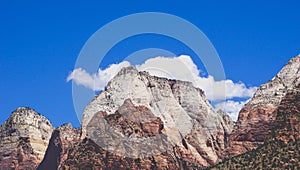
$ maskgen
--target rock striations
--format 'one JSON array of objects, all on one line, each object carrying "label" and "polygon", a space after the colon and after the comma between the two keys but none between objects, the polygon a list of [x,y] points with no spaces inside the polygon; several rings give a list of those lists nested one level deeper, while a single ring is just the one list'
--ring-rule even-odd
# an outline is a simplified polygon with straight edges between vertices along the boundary
[{"label": "rock striations", "polygon": [[276,110],[281,102],[283,97],[286,95],[288,90],[292,90],[299,84],[300,80],[300,54],[290,60],[286,65],[272,80],[267,83],[260,86],[254,96],[244,107],[239,114],[238,120],[234,129],[229,139],[229,148],[228,150],[229,156],[237,155],[253,149],[263,144],[270,129],[273,124],[276,117]]},{"label": "rock striations", "polygon": [[68,157],[69,152],[76,144],[80,142],[80,133],[81,133],[80,129],[77,129],[73,128],[71,124],[65,124],[55,129],[52,134],[45,156],[43,160],[38,167],[37,170],[50,170],[59,169],[61,165]]},{"label": "rock striations", "polygon": [[[68,159],[64,161],[60,167],[62,169],[88,169],[92,167],[95,169],[185,169],[188,167],[196,167],[196,166],[186,161],[182,160],[180,156],[174,152],[177,150],[174,148],[171,153],[164,152],[153,154],[152,156],[144,157],[133,157],[132,153],[137,152],[141,145],[145,145],[140,154],[146,155],[157,149],[155,145],[158,145],[162,147],[167,144],[166,136],[162,134],[164,130],[163,123],[160,119],[156,117],[146,108],[142,106],[135,107],[129,99],[127,99],[117,112],[109,115],[104,112],[97,112],[87,127],[88,131],[92,132],[89,137],[93,139],[93,140],[86,138],[77,145],[69,150]],[[139,142],[139,140],[127,141],[129,140],[122,140],[127,137],[131,139],[143,139],[140,137],[146,137],[150,138],[158,136],[157,140],[152,140],[149,142]],[[100,146],[105,141],[110,145],[107,147]],[[143,121],[136,121],[140,117],[144,117]],[[120,132],[120,133],[114,132],[114,129]],[[105,121],[109,127],[105,126]],[[112,146],[113,150],[108,149]],[[120,155],[121,152],[124,156]]]},{"label": "rock striations", "polygon": [[[176,147],[178,153],[182,154],[182,159],[197,165],[207,166],[215,163],[221,160],[224,156],[222,151],[226,148],[227,138],[231,132],[233,124],[228,115],[221,112],[216,112],[207,101],[202,90],[196,88],[189,82],[174,80],[152,76],[145,72],[139,72],[133,67],[128,67],[122,69],[108,84],[104,91],[101,92],[86,108],[83,115],[82,126],[82,138],[88,137],[92,137],[95,131],[88,129],[89,124],[94,118],[99,118],[99,114],[102,114],[103,119],[107,119],[103,123],[107,122],[110,126],[122,123],[114,129],[120,134],[125,133],[129,138],[140,137],[144,137],[144,135],[155,135],[157,132],[157,126],[163,126],[163,130],[161,133],[167,137],[168,145]],[[145,119],[150,119],[158,125],[148,126],[131,125],[130,128],[126,127],[130,121],[124,122],[125,118],[134,122],[150,121]],[[137,110],[146,110],[141,114],[135,111],[121,114],[124,118],[117,117],[124,109],[124,104],[127,105],[125,108],[131,108]],[[138,155],[130,155],[135,158]],[[144,115],[147,111],[148,116]],[[152,146],[158,148],[160,146]],[[118,127],[123,125],[125,127]]]},{"label": "rock striations", "polygon": [[[48,120],[31,109],[27,108],[20,108],[14,111],[7,121],[0,126],[0,169],[68,169],[180,169],[193,169],[207,167],[223,160],[224,161],[211,168],[240,169],[247,167],[262,169],[280,166],[284,169],[292,169],[299,166],[299,124],[300,55],[291,59],[283,69],[270,81],[259,88],[252,99],[246,104],[239,114],[238,120],[235,125],[227,114],[222,111],[215,111],[208,102],[202,90],[194,87],[191,83],[152,76],[146,72],[140,72],[134,67],[123,68],[108,84],[104,90],[87,106],[83,114],[81,129],[74,129],[69,123],[54,129]],[[235,156],[230,159],[226,157]]]},{"label": "rock striations", "polygon": [[192,83],[151,76],[146,72],[138,72],[133,66],[122,69],[108,84],[106,88],[87,106],[83,115],[82,126],[81,130],[72,128],[69,124],[54,129],[48,120],[30,109],[26,108],[20,108],[13,112],[11,117],[1,126],[0,154],[0,165],[6,169],[83,169],[88,167],[114,169],[184,169],[210,165],[222,160],[229,136],[233,127],[233,123],[227,114],[223,112],[216,112],[211,106],[205,97],[204,92],[200,89],[193,87]]},{"label": "rock striations", "polygon": [[19,108],[13,112],[7,121],[2,124],[0,128],[0,169],[6,170],[9,169],[24,169],[28,170],[36,168],[43,158],[48,145],[48,142],[51,136],[52,131],[53,127],[49,121],[44,117],[39,114],[33,110],[29,108]]},{"label": "rock striations", "polygon": [[276,110],[276,116],[275,120],[272,124],[270,132],[266,137],[264,144],[255,149],[240,155],[231,158],[223,161],[223,162],[213,166],[209,169],[244,169],[247,167],[246,169],[300,169],[300,123],[300,85],[293,89],[289,89],[288,92],[282,100]]}]

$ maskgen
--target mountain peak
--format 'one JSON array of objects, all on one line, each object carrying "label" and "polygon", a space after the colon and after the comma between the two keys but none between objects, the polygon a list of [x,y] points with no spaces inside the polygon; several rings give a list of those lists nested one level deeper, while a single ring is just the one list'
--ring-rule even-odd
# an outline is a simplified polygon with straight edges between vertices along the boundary
[{"label": "mountain peak", "polygon": [[209,168],[210,169],[245,169],[245,167],[248,169],[299,169],[300,167],[299,161],[300,155],[299,149],[300,139],[300,90],[299,86],[296,86],[295,89],[289,90],[285,96],[282,100],[279,106],[276,110],[277,114],[276,119],[271,128],[264,143],[257,148],[240,155],[224,160],[220,163]]},{"label": "mountain peak", "polygon": [[125,67],[121,68],[122,69],[118,72],[117,76],[128,74],[138,74],[138,71],[136,67],[132,66],[127,66],[129,67]]},{"label": "mountain peak", "polygon": [[257,147],[258,146],[263,143],[276,117],[276,110],[280,104],[282,100],[289,90],[295,89],[300,82],[300,55],[298,55],[289,60],[289,61],[279,72],[272,80],[260,86],[256,92],[253,97],[242,109],[239,114],[238,120],[232,134],[230,136],[230,149],[231,155],[234,155],[242,153]]},{"label": "mountain peak", "polygon": [[[232,128],[232,121],[222,114],[216,113],[209,103],[204,95],[202,90],[194,87],[192,83],[188,82],[153,76],[146,72],[139,72],[135,67],[125,67],[110,81],[106,87],[84,110],[82,122],[82,138],[88,137],[87,126],[94,116],[101,112],[107,115],[116,115],[121,109],[125,110],[129,107],[148,111],[161,120],[165,129],[164,133],[167,135],[169,140],[176,145],[181,148],[183,153],[187,154],[186,159],[192,160],[195,164],[208,165],[220,160],[222,156],[221,152],[225,147],[226,139]],[[142,122],[147,121],[143,115],[137,118]],[[189,141],[191,138],[195,138],[195,141]],[[127,116],[135,120],[132,115]],[[202,144],[208,142],[207,146]]]},{"label": "mountain peak", "polygon": [[280,82],[288,89],[293,89],[299,83],[298,79],[300,78],[300,55],[298,55],[289,60],[289,61],[283,68],[275,77],[275,79],[279,79]]},{"label": "mountain peak", "polygon": [[300,60],[300,52],[298,55],[290,59],[290,62],[299,62]]},{"label": "mountain peak", "polygon": [[26,117],[28,115],[32,115],[41,116],[41,114],[40,114],[33,109],[32,109],[29,107],[19,107],[12,112],[10,117],[19,116]]},{"label": "mountain peak", "polygon": [[50,121],[39,113],[32,109],[28,107],[19,107],[12,112],[11,115],[5,123],[14,124],[20,124],[32,126],[38,127],[39,125],[38,121],[39,122],[43,122],[48,126],[53,127]]},{"label": "mountain peak", "polygon": [[0,152],[1,168],[8,169],[31,169],[37,166],[38,163],[42,160],[48,145],[49,140],[53,129],[53,127],[48,119],[31,109],[27,107],[21,107],[13,111],[10,117],[1,125],[0,130]]},{"label": "mountain peak", "polygon": [[29,110],[34,110],[29,107],[19,107],[16,109],[14,110],[16,111]]}]

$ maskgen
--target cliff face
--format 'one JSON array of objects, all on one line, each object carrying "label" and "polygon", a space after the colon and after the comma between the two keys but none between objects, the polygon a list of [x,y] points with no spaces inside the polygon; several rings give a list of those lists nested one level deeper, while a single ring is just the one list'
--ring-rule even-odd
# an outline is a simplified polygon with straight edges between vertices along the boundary
[{"label": "cliff face", "polygon": [[247,169],[300,169],[300,151],[299,153],[300,145],[300,86],[298,85],[295,89],[289,90],[286,96],[282,100],[280,104],[275,111],[277,116],[271,127],[270,133],[266,136],[266,140],[263,145],[259,146],[258,148],[235,157],[229,159],[210,168],[213,169],[243,169],[247,166]]},{"label": "cliff face", "polygon": [[267,83],[262,85],[257,91],[254,96],[244,107],[239,114],[238,120],[234,129],[229,138],[229,147],[228,152],[229,156],[237,155],[253,149],[257,147],[263,143],[273,124],[276,117],[276,110],[284,97],[288,91],[294,89],[299,84],[300,80],[300,54],[290,60],[286,65],[272,80]]},{"label": "cliff face", "polygon": [[[113,114],[108,114],[105,112],[99,112],[94,115],[87,127],[87,131],[90,132],[89,137],[84,139],[74,147],[69,149],[69,153],[67,158],[60,167],[62,169],[87,169],[91,167],[95,169],[185,169],[195,167],[192,163],[182,160],[181,156],[177,153],[177,147],[171,147],[168,153],[163,147],[168,144],[167,136],[162,133],[165,131],[163,123],[159,118],[154,116],[150,110],[143,106],[134,106],[129,98],[127,99],[121,107]],[[152,138],[146,142],[141,142],[145,137]],[[105,142],[110,143],[105,147],[101,147]],[[140,117],[144,117],[142,121],[138,120]],[[138,153],[141,157],[134,157]],[[154,153],[150,157],[148,153]],[[158,149],[163,149],[160,153]],[[137,148],[141,148],[141,150],[137,150]],[[127,139],[134,139],[132,140],[125,140]]]},{"label": "cliff face", "polygon": [[[231,132],[233,124],[229,117],[225,114],[221,112],[215,112],[206,99],[202,90],[193,87],[192,83],[155,77],[145,72],[138,72],[134,67],[128,67],[122,69],[108,84],[105,90],[98,95],[86,108],[83,115],[82,126],[82,139],[87,137],[97,142],[96,143],[107,147],[107,143],[103,140],[104,136],[98,137],[94,135],[103,124],[111,130],[117,136],[125,136],[130,141],[138,139],[137,141],[149,138],[149,140],[163,140],[167,145],[161,149],[159,143],[154,143],[153,148],[159,148],[168,153],[174,152],[168,149],[174,147],[183,160],[198,165],[208,166],[220,160],[224,157],[223,152],[227,143],[227,137]],[[151,156],[144,153],[140,156],[140,152],[135,150],[124,150],[113,154],[125,156],[124,153],[131,153],[130,157],[135,158],[145,158]],[[102,122],[102,124],[96,125],[95,118],[98,118],[98,122]],[[122,114],[122,118],[118,117]],[[158,129],[162,129],[161,133]],[[100,140],[100,143],[96,141]]]},{"label": "cliff face", "polygon": [[33,110],[28,108],[19,108],[13,112],[7,121],[2,124],[0,128],[0,169],[35,169],[40,162],[43,158],[48,145],[48,142],[51,136],[52,131],[53,127],[49,121],[44,117],[37,113]]},{"label": "cliff face", "polygon": [[52,134],[50,139],[49,144],[47,149],[43,160],[38,167],[37,170],[51,170],[58,169],[62,163],[63,162],[68,158],[69,150],[75,146],[76,144],[80,142],[80,129],[75,129],[70,125],[72,124],[65,124],[55,129]]}]

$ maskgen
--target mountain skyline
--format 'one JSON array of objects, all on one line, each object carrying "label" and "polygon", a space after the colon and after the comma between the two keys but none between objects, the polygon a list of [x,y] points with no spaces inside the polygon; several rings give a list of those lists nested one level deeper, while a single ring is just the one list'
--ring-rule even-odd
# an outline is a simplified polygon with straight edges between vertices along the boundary
[{"label": "mountain skyline", "polygon": [[120,70],[125,67],[132,66],[138,70],[148,72],[150,75],[160,77],[176,80],[191,82],[193,86],[199,88],[204,91],[204,93],[207,98],[215,108],[216,110],[220,109],[226,111],[233,120],[236,121],[239,111],[243,106],[253,95],[258,87],[248,87],[242,82],[234,82],[230,79],[222,80],[218,80],[213,76],[208,74],[204,71],[199,69],[190,56],[182,55],[177,57],[173,56],[168,57],[160,56],[152,58],[148,58],[144,61],[135,65],[130,64],[135,61],[125,59],[125,61],[111,65],[103,70],[99,69],[95,74],[89,74],[84,68],[77,68],[72,71],[66,81],[74,81],[74,84],[80,86],[96,91],[103,91],[112,78],[115,77]]},{"label": "mountain skyline", "polygon": [[84,112],[81,128],[73,128],[71,124],[65,124],[54,128],[46,117],[29,108],[17,108],[0,128],[0,158],[1,166],[5,168],[25,169],[106,169],[139,169],[193,169],[197,168],[206,169],[217,167],[230,167],[234,169],[240,169],[250,166],[256,168],[275,167],[298,167],[299,119],[299,80],[300,55],[292,58],[273,79],[259,87],[254,96],[241,110],[238,120],[235,124],[225,112],[214,110],[201,89],[195,88],[191,82],[170,79],[153,76],[132,66],[122,68],[112,79],[105,88],[89,104]]},{"label": "mountain skyline", "polygon": [[[0,17],[2,24],[0,31],[0,74],[3,81],[0,85],[0,104],[0,122],[4,122],[13,110],[22,106],[27,106],[33,108],[50,119],[55,127],[70,121],[74,126],[79,127],[80,123],[73,108],[71,83],[66,83],[66,78],[74,68],[74,64],[77,56],[87,39],[98,29],[110,21],[129,14],[148,11],[155,11],[169,13],[184,18],[199,27],[207,36],[215,47],[221,59],[227,78],[236,83],[240,81],[249,86],[257,86],[270,80],[284,65],[292,57],[299,53],[300,36],[298,31],[300,28],[298,11],[299,1],[293,1],[286,3],[275,1],[264,2],[254,1],[250,3],[239,2],[235,3],[219,2],[179,2],[167,1],[161,2],[157,1],[145,2],[134,1],[130,3],[122,1],[82,3],[74,2],[53,2],[44,4],[40,2],[1,2],[0,9]],[[156,47],[168,49],[178,56],[185,54],[195,58],[191,50],[176,41],[161,36],[148,35],[144,37],[138,36],[125,40],[113,48],[100,68],[105,70],[110,64],[119,62],[133,52],[146,47]],[[200,61],[194,61],[200,69],[204,69]]]},{"label": "mountain skyline", "polygon": [[[226,87],[234,91],[232,94],[224,92],[220,92],[225,94],[225,100],[220,100],[220,102],[212,105],[216,111],[219,109],[224,111],[230,116],[233,121],[236,121],[241,108],[251,99],[257,88],[258,87],[248,87],[242,82],[238,82],[236,83],[231,80],[221,81],[215,81],[212,76],[212,80],[209,76],[200,76],[200,73],[203,70],[197,70],[199,74],[193,74],[189,67],[194,68],[198,69],[196,65],[189,56],[184,55],[177,57],[156,57],[148,59],[143,65],[136,65],[142,70],[143,66],[147,69],[147,61],[154,61],[153,63],[149,62],[151,67],[151,64],[156,64],[162,61],[166,60],[170,62],[170,64],[174,64],[174,61],[178,60],[180,61],[177,68],[189,69],[187,71],[193,76],[183,77],[177,74],[180,72],[167,72],[173,74],[165,74],[161,72],[157,72],[150,70],[144,70],[154,76],[168,78],[171,80],[181,80],[189,82],[192,82],[195,87],[199,87],[202,91],[201,85],[207,86],[203,92],[210,91],[208,97],[206,93],[206,97],[211,101],[214,101],[214,96],[212,96],[213,91],[213,87],[218,87],[218,83],[222,82]],[[122,63],[110,65],[109,67],[103,70],[98,71],[97,76],[91,75],[81,68],[73,70],[73,72],[70,72],[66,80],[68,82],[74,79],[76,84],[83,86],[92,90],[96,90],[90,85],[93,81],[97,82],[96,78],[100,79],[103,78],[106,80],[98,81],[101,85],[101,89],[96,89],[102,91],[107,84],[122,68],[132,65],[128,61],[123,61]],[[25,107],[29,107],[27,106],[21,106],[14,109]],[[86,79],[90,79],[90,82],[87,83]],[[181,61],[180,60],[188,60],[188,62]],[[222,98],[222,94],[216,94],[218,95]],[[158,69],[161,66],[156,65]],[[219,101],[218,97],[215,101]],[[69,123],[70,122],[65,122],[62,124]],[[214,85],[210,87],[207,85],[213,85]],[[165,70],[169,70],[166,67]],[[195,78],[194,76],[199,76]],[[93,84],[96,86],[98,84]],[[79,117],[77,113],[77,118]],[[199,79],[199,81],[196,80]]]}]

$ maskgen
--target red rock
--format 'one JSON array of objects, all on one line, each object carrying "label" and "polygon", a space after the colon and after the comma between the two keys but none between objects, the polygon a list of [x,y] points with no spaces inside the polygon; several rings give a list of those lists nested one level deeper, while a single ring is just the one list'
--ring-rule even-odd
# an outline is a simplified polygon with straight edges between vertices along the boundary
[{"label": "red rock", "polygon": [[229,138],[229,146],[227,150],[228,157],[237,155],[256,148],[263,143],[266,139],[273,125],[277,115],[277,110],[283,98],[286,94],[288,90],[291,90],[296,88],[300,81],[300,55],[291,59],[281,71],[270,81],[259,88],[252,99],[246,104],[239,114],[238,120],[235,125],[234,129]]},{"label": "red rock", "polygon": [[8,120],[1,125],[0,130],[0,163],[1,169],[24,169],[28,170],[35,169],[43,158],[52,132],[53,128],[50,122],[44,117],[39,114],[33,110],[29,108],[17,108],[11,115]]}]

